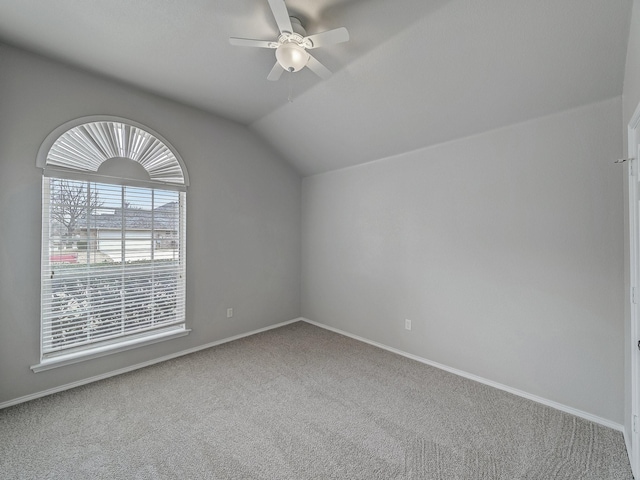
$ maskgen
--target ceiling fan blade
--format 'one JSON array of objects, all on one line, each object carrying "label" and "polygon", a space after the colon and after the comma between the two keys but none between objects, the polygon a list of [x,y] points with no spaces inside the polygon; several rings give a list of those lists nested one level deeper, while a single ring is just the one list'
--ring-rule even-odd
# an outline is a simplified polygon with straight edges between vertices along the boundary
[{"label": "ceiling fan blade", "polygon": [[311,41],[311,46],[308,46],[307,49],[312,49],[324,46],[329,45],[345,42],[349,40],[349,33],[345,27],[341,27],[336,29],[331,30],[308,36],[303,40],[307,40]]},{"label": "ceiling fan blade", "polygon": [[271,48],[277,48],[277,42],[268,41],[264,40],[259,40],[242,38],[230,37],[229,41],[231,45],[240,46],[250,47]]},{"label": "ceiling fan blade", "polygon": [[325,80],[329,78],[333,73],[322,64],[314,57],[310,55],[308,62],[306,66],[318,76]]},{"label": "ceiling fan blade", "polygon": [[280,65],[277,61],[267,77],[268,81],[275,81],[279,80],[279,79],[284,71],[284,70]]},{"label": "ceiling fan blade", "polygon": [[271,9],[274,16],[279,29],[281,34],[286,32],[290,34],[293,33],[293,30],[287,7],[284,0],[268,0]]}]

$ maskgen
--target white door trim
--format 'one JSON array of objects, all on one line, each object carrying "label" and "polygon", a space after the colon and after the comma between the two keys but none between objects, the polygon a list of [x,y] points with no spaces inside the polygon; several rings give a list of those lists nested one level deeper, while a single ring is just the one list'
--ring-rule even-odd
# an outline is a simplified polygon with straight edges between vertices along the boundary
[{"label": "white door trim", "polygon": [[640,294],[639,290],[640,282],[640,233],[638,229],[640,223],[638,203],[640,199],[640,192],[638,187],[640,159],[638,159],[638,146],[640,142],[640,103],[630,121],[628,127],[628,160],[629,252],[629,258],[630,290],[629,294],[630,304],[630,338],[625,348],[625,354],[630,362],[631,384],[631,412],[630,425],[626,425],[625,431],[629,433],[626,439],[628,452],[633,473],[636,478],[640,478],[640,371],[639,365],[640,359],[640,351],[637,344],[640,339],[640,321],[639,310]]}]

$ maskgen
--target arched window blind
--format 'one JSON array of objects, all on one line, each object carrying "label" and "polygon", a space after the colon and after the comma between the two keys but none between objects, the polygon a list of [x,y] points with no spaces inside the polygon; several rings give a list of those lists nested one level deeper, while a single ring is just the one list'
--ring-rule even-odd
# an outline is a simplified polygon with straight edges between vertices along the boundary
[{"label": "arched window blind", "polygon": [[70,129],[57,138],[46,155],[46,166],[62,167],[85,172],[97,172],[104,161],[114,158],[126,158],[141,165],[149,175],[150,180],[180,185],[185,185],[185,180],[183,170],[176,156],[166,144],[152,134],[139,127],[127,123],[111,121],[101,121],[82,124]]},{"label": "arched window blind", "polygon": [[63,126],[48,137],[39,153],[38,163],[43,169],[43,239],[42,243],[41,366],[72,358],[112,351],[185,332],[186,261],[186,189],[188,177],[180,156],[158,135],[138,124],[120,119],[94,118]]}]

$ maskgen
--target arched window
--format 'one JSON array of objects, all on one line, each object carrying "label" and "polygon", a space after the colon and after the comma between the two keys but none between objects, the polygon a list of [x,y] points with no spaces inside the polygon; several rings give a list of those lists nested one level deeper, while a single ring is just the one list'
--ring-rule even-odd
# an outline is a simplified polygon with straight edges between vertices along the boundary
[{"label": "arched window", "polygon": [[181,157],[160,135],[135,122],[113,117],[85,117],[63,125],[50,134],[40,148],[36,164],[43,169],[43,207],[41,337],[41,360],[31,369],[39,371],[187,334],[185,325],[186,263],[186,194],[188,175]]}]

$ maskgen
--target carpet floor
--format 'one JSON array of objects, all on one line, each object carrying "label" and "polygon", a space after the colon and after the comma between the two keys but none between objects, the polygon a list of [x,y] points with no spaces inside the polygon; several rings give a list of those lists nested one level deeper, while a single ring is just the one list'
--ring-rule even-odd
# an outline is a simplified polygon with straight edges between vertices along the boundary
[{"label": "carpet floor", "polygon": [[26,403],[0,410],[0,479],[347,479],[510,480],[529,479],[630,480],[632,476],[621,433],[490,387],[408,359],[300,321],[290,325]]}]

